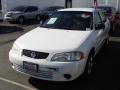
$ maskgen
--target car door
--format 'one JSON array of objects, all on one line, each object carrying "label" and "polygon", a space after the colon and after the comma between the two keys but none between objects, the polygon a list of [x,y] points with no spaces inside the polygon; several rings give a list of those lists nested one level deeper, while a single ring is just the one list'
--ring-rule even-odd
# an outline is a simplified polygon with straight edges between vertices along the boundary
[{"label": "car door", "polygon": [[28,7],[25,12],[24,18],[25,17],[27,19],[32,19],[33,18],[35,13],[33,9],[33,7]]},{"label": "car door", "polygon": [[[95,12],[94,15],[94,23],[95,33],[96,41],[95,39],[96,47],[96,51],[98,51],[101,47],[103,43],[104,39],[104,24],[101,19],[99,12]],[[102,28],[102,26],[103,26],[103,27]]]},{"label": "car door", "polygon": [[36,17],[38,13],[38,8],[34,6],[31,8],[31,18],[36,18]]}]

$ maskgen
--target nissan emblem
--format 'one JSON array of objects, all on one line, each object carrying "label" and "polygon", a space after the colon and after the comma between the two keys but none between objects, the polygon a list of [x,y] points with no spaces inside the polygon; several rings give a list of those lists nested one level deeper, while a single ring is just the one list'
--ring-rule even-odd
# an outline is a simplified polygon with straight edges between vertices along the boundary
[{"label": "nissan emblem", "polygon": [[36,53],[35,52],[31,52],[31,57],[34,58],[36,57]]}]

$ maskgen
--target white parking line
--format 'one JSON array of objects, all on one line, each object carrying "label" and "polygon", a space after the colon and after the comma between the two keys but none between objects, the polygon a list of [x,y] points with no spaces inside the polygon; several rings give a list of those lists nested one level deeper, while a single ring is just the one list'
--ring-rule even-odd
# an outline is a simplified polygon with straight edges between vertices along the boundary
[{"label": "white parking line", "polygon": [[0,80],[8,83],[16,85],[29,90],[38,90],[24,85],[10,80],[0,77]]}]

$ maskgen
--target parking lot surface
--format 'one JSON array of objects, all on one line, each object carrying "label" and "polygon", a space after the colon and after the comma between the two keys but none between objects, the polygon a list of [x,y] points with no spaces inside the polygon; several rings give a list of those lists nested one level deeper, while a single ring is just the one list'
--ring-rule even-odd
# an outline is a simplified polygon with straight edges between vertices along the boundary
[{"label": "parking lot surface", "polygon": [[35,22],[33,25],[33,22],[27,23],[23,25],[11,24],[10,24],[3,22],[4,23],[0,23],[0,30],[2,26],[2,30],[0,32],[0,90],[55,90],[59,89],[60,90],[64,89],[77,90],[120,90],[120,67],[120,28],[117,28],[115,32],[111,34],[110,38],[110,42],[107,48],[102,48],[102,49],[95,58],[96,61],[93,70],[93,72],[90,79],[88,79],[80,78],[74,81],[70,82],[56,82],[46,81],[38,79],[33,78],[19,73],[13,70],[9,61],[8,55],[10,48],[11,48],[14,41],[17,38],[23,34],[36,27],[40,25],[39,24]]}]

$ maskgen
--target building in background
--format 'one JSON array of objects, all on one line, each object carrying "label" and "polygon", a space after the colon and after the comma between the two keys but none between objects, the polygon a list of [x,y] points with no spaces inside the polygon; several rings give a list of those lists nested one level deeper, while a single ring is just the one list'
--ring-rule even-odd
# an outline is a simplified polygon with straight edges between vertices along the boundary
[{"label": "building in background", "polygon": [[[71,7],[90,7],[94,4],[93,3],[94,0],[0,0],[0,5],[3,15],[12,8],[17,7],[15,6],[26,5],[35,5],[39,7],[40,9],[50,6],[65,6],[67,4],[71,6],[69,7],[73,6]],[[115,7],[117,11],[118,9],[120,12],[120,0],[98,0],[98,5],[101,4],[99,5],[104,4],[111,5]],[[66,3],[67,1],[71,2],[73,3]]]}]

